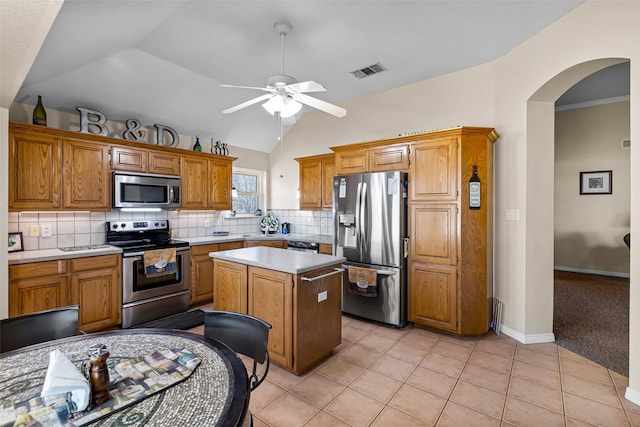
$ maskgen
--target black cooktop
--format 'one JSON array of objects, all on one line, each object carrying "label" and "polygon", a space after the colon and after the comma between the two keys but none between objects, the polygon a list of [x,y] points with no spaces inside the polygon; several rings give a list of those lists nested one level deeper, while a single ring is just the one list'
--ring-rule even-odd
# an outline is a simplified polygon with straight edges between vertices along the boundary
[{"label": "black cooktop", "polygon": [[141,251],[146,250],[184,247],[189,246],[188,242],[171,238],[171,231],[168,220],[143,220],[139,221],[115,221],[106,223],[106,243],[120,248],[125,252]]}]

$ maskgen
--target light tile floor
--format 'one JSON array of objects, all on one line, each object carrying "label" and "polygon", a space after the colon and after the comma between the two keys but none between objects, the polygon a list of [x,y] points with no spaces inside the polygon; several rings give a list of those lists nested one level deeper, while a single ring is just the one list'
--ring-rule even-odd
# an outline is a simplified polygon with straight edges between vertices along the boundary
[{"label": "light tile floor", "polygon": [[[536,426],[640,426],[640,407],[623,398],[629,379],[552,343],[524,345],[504,335],[496,335],[492,331],[484,336],[458,338],[410,326],[398,329],[343,316],[342,343],[329,358],[302,376],[296,376],[272,363],[266,380],[252,393],[250,407],[256,427],[335,426]],[[202,333],[203,326],[191,331]]]}]

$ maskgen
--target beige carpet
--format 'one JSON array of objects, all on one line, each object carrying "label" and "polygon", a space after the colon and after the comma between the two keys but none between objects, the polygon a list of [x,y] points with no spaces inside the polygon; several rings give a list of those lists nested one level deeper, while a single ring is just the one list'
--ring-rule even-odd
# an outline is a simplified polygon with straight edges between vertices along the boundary
[{"label": "beige carpet", "polygon": [[629,279],[568,272],[555,271],[554,290],[554,318],[553,329],[557,344],[622,375],[628,377],[629,355]]}]

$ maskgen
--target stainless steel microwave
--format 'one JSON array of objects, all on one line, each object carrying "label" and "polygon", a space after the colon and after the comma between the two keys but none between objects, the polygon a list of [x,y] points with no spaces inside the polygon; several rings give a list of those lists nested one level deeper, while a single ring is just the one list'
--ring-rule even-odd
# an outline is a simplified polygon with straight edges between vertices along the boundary
[{"label": "stainless steel microwave", "polygon": [[151,174],[136,174],[124,172],[113,172],[113,208],[150,208],[175,209],[180,207],[180,177]]}]

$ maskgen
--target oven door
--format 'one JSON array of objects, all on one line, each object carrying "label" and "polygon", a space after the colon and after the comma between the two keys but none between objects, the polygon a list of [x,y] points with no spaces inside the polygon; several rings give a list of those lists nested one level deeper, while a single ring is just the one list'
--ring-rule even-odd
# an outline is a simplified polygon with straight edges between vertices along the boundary
[{"label": "oven door", "polygon": [[189,247],[176,249],[176,257],[177,271],[171,274],[151,277],[147,277],[144,272],[143,252],[139,252],[128,254],[125,253],[123,259],[123,270],[122,274],[123,282],[123,304],[134,302],[184,291],[189,291],[189,265],[190,251]]}]

